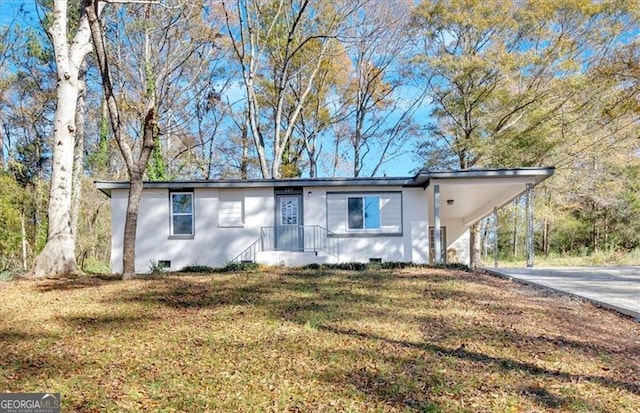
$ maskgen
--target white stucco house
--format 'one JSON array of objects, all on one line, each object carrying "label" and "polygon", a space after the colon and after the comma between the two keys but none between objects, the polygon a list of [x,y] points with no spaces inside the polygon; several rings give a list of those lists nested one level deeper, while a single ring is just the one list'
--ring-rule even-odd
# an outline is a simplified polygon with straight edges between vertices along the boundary
[{"label": "white stucco house", "polygon": [[[161,263],[175,271],[189,265],[222,266],[229,261],[252,261],[268,264],[301,265],[313,263],[398,261],[420,263],[451,262],[469,264],[469,228],[481,219],[553,174],[553,168],[518,168],[473,170],[425,171],[410,177],[228,180],[145,182],[140,208],[136,242],[136,272],[147,272],[151,263]],[[128,189],[128,182],[98,181],[96,187],[112,199],[112,222],[111,271],[116,273],[122,272],[122,248]]]}]

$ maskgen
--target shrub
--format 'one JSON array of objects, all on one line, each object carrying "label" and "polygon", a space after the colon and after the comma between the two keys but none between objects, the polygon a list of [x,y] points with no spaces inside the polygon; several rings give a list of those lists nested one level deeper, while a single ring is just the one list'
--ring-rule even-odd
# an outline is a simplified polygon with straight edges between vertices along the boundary
[{"label": "shrub", "polygon": [[24,191],[12,177],[0,171],[0,261],[0,270],[4,270],[9,269],[4,267],[18,268],[16,257],[20,255],[21,237],[21,204]]},{"label": "shrub", "polygon": [[163,273],[166,272],[166,268],[164,264],[160,262],[151,260],[149,264],[149,272],[153,274]]},{"label": "shrub", "polygon": [[417,264],[409,262],[398,262],[388,261],[390,262],[374,263],[362,263],[356,262],[340,263],[308,264],[299,268],[303,270],[333,270],[356,271],[370,271],[396,269],[413,268],[427,268],[452,269],[470,272],[470,268],[466,265],[457,263],[445,264]]},{"label": "shrub", "polygon": [[12,279],[14,275],[11,271],[7,270],[4,270],[0,269],[0,282],[8,281]]},{"label": "shrub", "polygon": [[384,262],[379,264],[380,268],[383,269],[401,269],[417,265],[415,264],[404,262],[396,262],[390,261],[388,262]]},{"label": "shrub", "polygon": [[253,271],[257,270],[260,266],[254,262],[230,262],[225,263],[225,266],[217,270],[217,272],[234,272]]},{"label": "shrub", "polygon": [[179,272],[196,273],[211,273],[215,272],[215,269],[209,266],[196,264],[194,265],[186,266],[179,270]]},{"label": "shrub", "polygon": [[325,264],[320,265],[323,269],[332,270],[336,270],[357,271],[363,271],[367,268],[367,264],[363,263],[353,262],[347,263]]}]

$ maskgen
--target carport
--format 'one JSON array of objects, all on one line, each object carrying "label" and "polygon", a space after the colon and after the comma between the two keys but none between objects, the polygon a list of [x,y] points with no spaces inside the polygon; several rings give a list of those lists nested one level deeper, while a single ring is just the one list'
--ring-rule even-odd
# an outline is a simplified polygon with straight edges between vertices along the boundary
[{"label": "carport", "polygon": [[[425,171],[417,176],[415,180],[423,182],[428,193],[428,199],[434,200],[430,204],[429,217],[433,235],[431,244],[434,263],[441,263],[446,260],[445,255],[447,247],[452,242],[446,242],[446,238],[452,241],[468,235],[462,242],[470,242],[468,250],[472,251],[473,246],[468,234],[471,227],[485,217],[495,213],[499,209],[521,195],[526,193],[527,227],[527,266],[533,266],[533,188],[554,174],[554,168],[541,168],[493,169],[444,171]],[[496,228],[494,226],[494,248],[497,252]]]}]

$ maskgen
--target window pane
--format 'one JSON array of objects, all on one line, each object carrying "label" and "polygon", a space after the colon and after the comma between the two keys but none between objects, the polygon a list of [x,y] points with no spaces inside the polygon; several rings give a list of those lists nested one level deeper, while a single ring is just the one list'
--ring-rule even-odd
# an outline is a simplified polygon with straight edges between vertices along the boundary
[{"label": "window pane", "polygon": [[172,194],[172,213],[192,213],[192,194]]},{"label": "window pane", "polygon": [[281,198],[281,220],[280,224],[285,225],[298,225],[298,198]]},{"label": "window pane", "polygon": [[357,198],[348,198],[348,229],[363,229],[363,199],[359,197]]},{"label": "window pane", "polygon": [[189,235],[193,234],[192,227],[192,215],[174,215],[172,219],[173,219],[173,235]]},{"label": "window pane", "polygon": [[365,208],[364,212],[365,228],[373,228],[375,229],[380,228],[380,198],[376,196],[372,197],[365,197]]}]

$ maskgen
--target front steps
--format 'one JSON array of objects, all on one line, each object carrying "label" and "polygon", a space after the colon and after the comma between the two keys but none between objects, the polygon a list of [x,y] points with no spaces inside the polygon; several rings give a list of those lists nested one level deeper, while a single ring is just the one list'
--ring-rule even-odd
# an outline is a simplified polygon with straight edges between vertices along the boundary
[{"label": "front steps", "polygon": [[337,263],[338,261],[336,257],[324,253],[320,251],[316,252],[304,252],[282,251],[260,251],[256,253],[256,263],[272,266],[278,266],[297,267],[312,264]]}]

